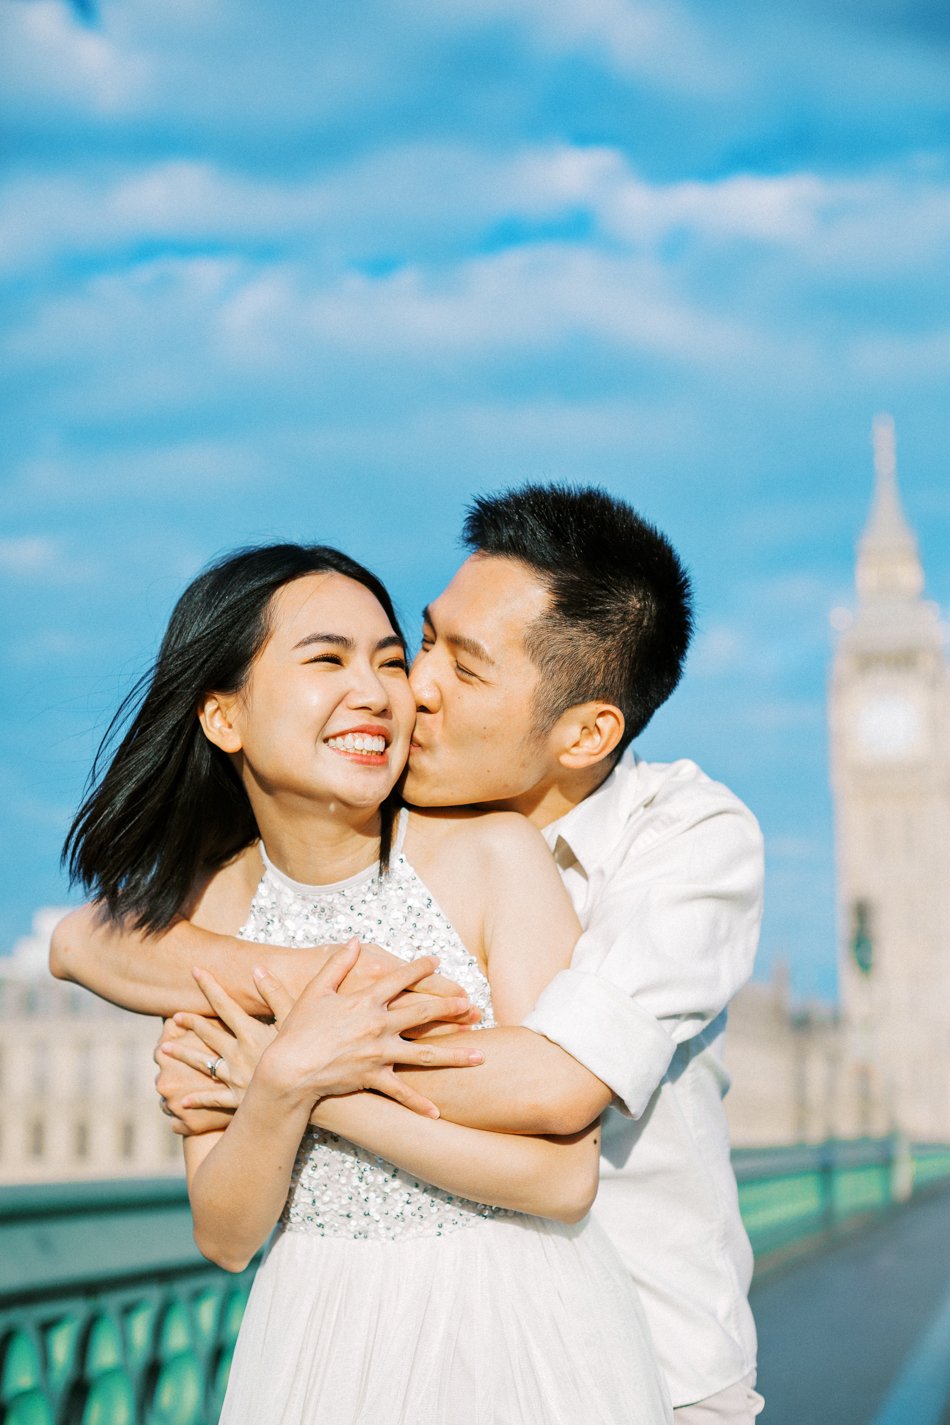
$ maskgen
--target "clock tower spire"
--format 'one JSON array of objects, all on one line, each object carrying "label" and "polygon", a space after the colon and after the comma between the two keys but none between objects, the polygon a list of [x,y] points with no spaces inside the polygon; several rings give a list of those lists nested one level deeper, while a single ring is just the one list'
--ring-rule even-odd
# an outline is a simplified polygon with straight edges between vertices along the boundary
[{"label": "clock tower spire", "polygon": [[895,431],[892,417],[882,414],[875,418],[873,428],[875,487],[871,512],[859,545],[856,578],[858,592],[863,601],[874,603],[887,598],[916,598],[923,592],[924,580],[915,538],[902,509],[897,484]]},{"label": "clock tower spire", "polygon": [[877,416],[873,433],[875,482],[870,515],[858,545],[856,574],[857,608],[836,649],[830,687],[830,753],[836,825],[842,1006],[851,1037],[851,1055],[861,1132],[900,1128],[913,1138],[950,1140],[950,889],[945,849],[950,842],[950,678],[938,610],[923,598],[924,576],[916,539],[903,510],[898,489],[894,427],[890,416]]}]

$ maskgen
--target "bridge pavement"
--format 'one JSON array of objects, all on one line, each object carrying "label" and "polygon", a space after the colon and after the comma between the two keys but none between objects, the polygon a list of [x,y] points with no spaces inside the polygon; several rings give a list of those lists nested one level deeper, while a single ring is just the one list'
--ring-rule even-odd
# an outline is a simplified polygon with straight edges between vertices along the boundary
[{"label": "bridge pavement", "polygon": [[753,1290],[752,1301],[760,1334],[759,1383],[767,1402],[762,1425],[950,1425],[950,1189],[945,1188],[900,1209],[875,1224],[760,1282]]}]

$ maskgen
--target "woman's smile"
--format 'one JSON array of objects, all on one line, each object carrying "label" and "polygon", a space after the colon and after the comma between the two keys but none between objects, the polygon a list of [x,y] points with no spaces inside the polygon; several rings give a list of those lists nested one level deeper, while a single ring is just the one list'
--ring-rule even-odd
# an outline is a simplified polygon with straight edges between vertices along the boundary
[{"label": "woman's smile", "polygon": [[326,744],[330,749],[343,755],[349,760],[371,766],[384,766],[388,761],[388,746],[392,736],[388,728],[374,725],[361,725],[325,738]]}]

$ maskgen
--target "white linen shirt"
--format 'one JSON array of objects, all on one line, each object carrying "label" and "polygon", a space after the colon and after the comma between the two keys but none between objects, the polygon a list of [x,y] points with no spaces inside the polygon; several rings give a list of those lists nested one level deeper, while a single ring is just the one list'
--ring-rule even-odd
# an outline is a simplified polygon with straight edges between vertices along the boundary
[{"label": "white linen shirt", "polygon": [[665,765],[642,762],[630,750],[594,794],[543,830],[584,928],[570,966],[548,984],[524,1025],[558,1044],[605,1082],[616,1097],[603,1119],[601,1185],[593,1211],[636,1279],[675,1407],[690,1404],[731,1386],[755,1368],[755,1332],[747,1297],[752,1267],[752,1252],[741,1221],[722,1099],[729,1086],[722,1053],[727,1003],[752,972],[761,915],[763,872],[762,838],[754,817],[734,795],[686,759]]}]

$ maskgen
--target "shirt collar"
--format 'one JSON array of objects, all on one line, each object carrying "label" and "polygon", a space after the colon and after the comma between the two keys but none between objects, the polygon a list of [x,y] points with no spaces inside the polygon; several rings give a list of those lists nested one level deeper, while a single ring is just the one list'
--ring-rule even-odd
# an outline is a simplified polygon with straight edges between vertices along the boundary
[{"label": "shirt collar", "polygon": [[604,860],[616,846],[631,816],[650,800],[654,792],[647,775],[648,764],[642,763],[631,747],[623,755],[606,779],[584,800],[561,817],[541,830],[558,864],[565,867],[574,863],[588,877],[595,864]]}]

